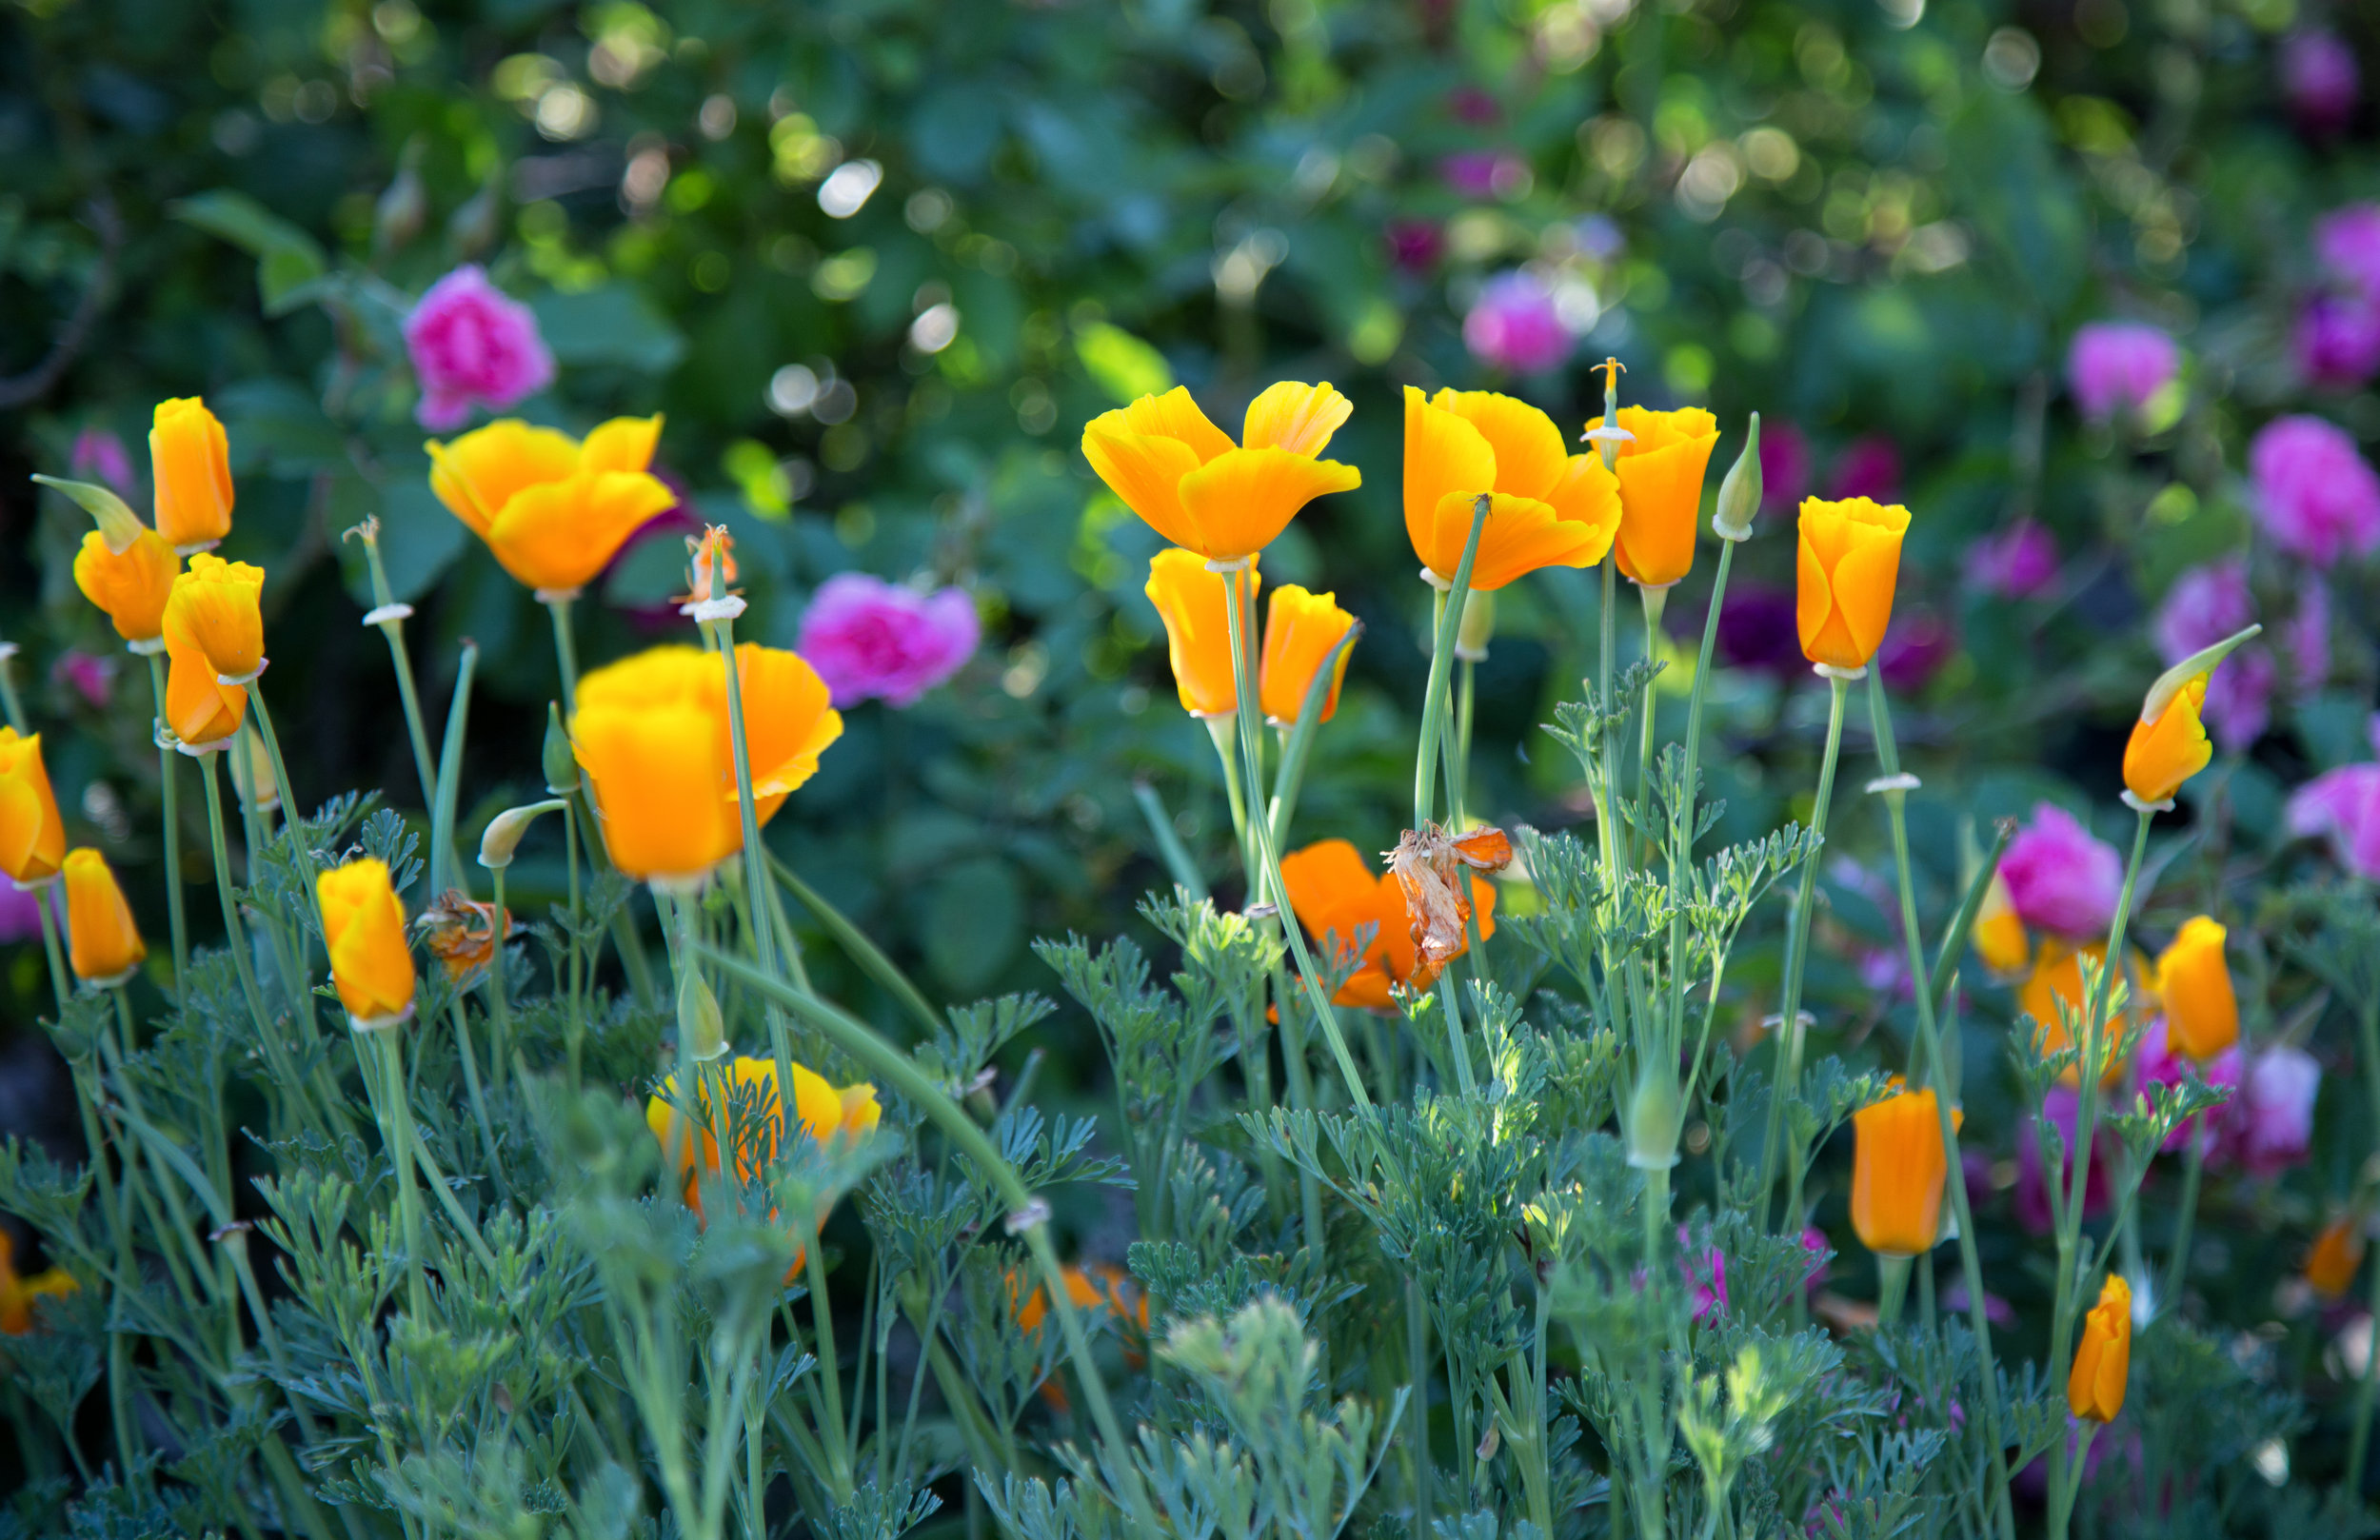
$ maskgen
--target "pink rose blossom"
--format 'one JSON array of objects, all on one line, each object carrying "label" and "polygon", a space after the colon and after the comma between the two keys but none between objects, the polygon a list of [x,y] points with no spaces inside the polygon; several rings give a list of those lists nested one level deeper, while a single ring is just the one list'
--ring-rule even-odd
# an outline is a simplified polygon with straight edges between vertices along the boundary
[{"label": "pink rose blossom", "polygon": [[2139,411],[2177,375],[2180,361],[2177,347],[2165,332],[2149,325],[2119,323],[2089,323],[2075,331],[2067,360],[2068,385],[2084,416],[2097,422]]},{"label": "pink rose blossom", "polygon": [[109,704],[116,664],[116,659],[76,650],[63,653],[52,665],[52,679],[75,690],[93,709],[103,709]]},{"label": "pink rose blossom", "polygon": [[2335,34],[2319,29],[2293,32],[2281,44],[2279,72],[2282,92],[2300,127],[2316,136],[2336,133],[2351,119],[2358,101],[2360,69],[2351,49]]},{"label": "pink rose blossom", "polygon": [[[2160,653],[2171,665],[2243,629],[2255,617],[2244,559],[2233,555],[2188,571],[2174,583],[2156,612],[2152,630]],[[2253,645],[2235,655],[2230,667],[2217,670],[2210,680],[2202,712],[2211,733],[2227,753],[2244,750],[2261,737],[2270,721],[2270,700],[2277,674],[2271,654]]]},{"label": "pink rose blossom", "polygon": [[2368,556],[2380,542],[2380,480],[2346,432],[2319,417],[2294,415],[2274,419],[2256,433],[2249,447],[2249,468],[2254,487],[2254,511],[2265,532],[2286,552],[2327,569],[2344,553]]},{"label": "pink rose blossom", "polygon": [[2361,762],[2338,767],[2315,777],[2292,794],[2287,805],[2286,819],[2292,836],[2328,839],[2338,864],[2365,879],[2380,879],[2380,763]]},{"label": "pink rose blossom", "polygon": [[1557,367],[1569,358],[1575,337],[1561,317],[1549,286],[1528,271],[1515,268],[1488,280],[1464,320],[1462,339],[1475,358],[1492,366],[1518,373],[1537,373]]},{"label": "pink rose blossom", "polygon": [[2380,370],[2380,302],[2361,292],[2317,294],[2309,300],[2292,328],[2292,345],[2299,369],[2311,385],[2325,388],[2341,389],[2356,386]]},{"label": "pink rose blossom", "polygon": [[1854,440],[1837,458],[1828,494],[1831,500],[1846,500],[1864,497],[1884,504],[1899,502],[1903,461],[1892,439],[1875,433]]},{"label": "pink rose blossom", "polygon": [[1763,424],[1758,462],[1762,477],[1762,507],[1764,511],[1795,510],[1808,492],[1813,472],[1813,459],[1808,438],[1790,422],[1780,421],[1773,424]]},{"label": "pink rose blossom", "polygon": [[70,448],[69,476],[80,481],[96,481],[129,500],[138,494],[139,484],[133,464],[123,440],[115,432],[88,425],[79,431]]},{"label": "pink rose blossom", "polygon": [[2310,1150],[2313,1111],[2322,1073],[2318,1062],[2303,1050],[2288,1044],[2275,1044],[2253,1056],[2241,1079],[2241,1092],[2225,1111],[2214,1154],[2226,1163],[2235,1163],[2253,1175],[2269,1176],[2305,1161]]},{"label": "pink rose blossom", "polygon": [[2054,583],[2059,570],[2059,555],[2053,536],[2039,523],[2028,517],[1973,543],[1968,550],[1965,569],[1968,582],[1978,589],[2010,600],[2028,599],[2041,594]]},{"label": "pink rose blossom", "polygon": [[2028,925],[2079,940],[2104,936],[2111,927],[2122,887],[2123,861],[2115,848],[2091,835],[2072,815],[2053,803],[2036,803],[2032,820],[2013,838],[1999,869],[2018,916]]},{"label": "pink rose blossom", "polygon": [[0,943],[23,941],[40,935],[40,893],[19,890],[12,881],[0,878]]},{"label": "pink rose blossom", "polygon": [[797,648],[828,684],[835,706],[843,707],[876,697],[900,709],[910,706],[927,690],[948,679],[974,655],[982,636],[973,602],[962,588],[949,587],[928,596],[860,572],[831,576],[817,591],[802,621]]},{"label": "pink rose blossom", "polygon": [[404,339],[423,393],[415,412],[418,423],[432,431],[448,432],[466,424],[475,405],[501,412],[543,389],[554,379],[555,365],[529,307],[497,290],[478,265],[466,265],[446,274],[427,290],[403,323]]},{"label": "pink rose blossom", "polygon": [[2342,207],[2314,221],[2312,242],[2317,259],[2324,267],[2366,296],[2380,298],[2380,204],[2365,203]]}]

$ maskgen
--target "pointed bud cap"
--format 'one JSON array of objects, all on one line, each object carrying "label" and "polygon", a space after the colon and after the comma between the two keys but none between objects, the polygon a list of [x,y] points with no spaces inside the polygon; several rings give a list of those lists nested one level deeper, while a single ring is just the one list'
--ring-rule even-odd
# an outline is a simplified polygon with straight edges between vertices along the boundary
[{"label": "pointed bud cap", "polygon": [[560,718],[558,705],[549,702],[549,714],[542,752],[542,764],[548,793],[556,797],[566,797],[577,791],[581,783],[580,773],[570,740]]},{"label": "pointed bud cap", "polygon": [[558,810],[565,804],[555,800],[506,809],[489,822],[483,834],[478,859],[483,868],[499,870],[510,864],[518,844],[537,817],[545,812]]},{"label": "pointed bud cap", "polygon": [[1741,541],[1749,538],[1762,501],[1764,489],[1759,456],[1759,413],[1750,414],[1746,444],[1719,488],[1713,528],[1723,540]]},{"label": "pointed bud cap", "polygon": [[127,503],[115,492],[102,485],[35,474],[30,479],[66,495],[92,516],[110,553],[120,556],[129,550],[146,527]]},{"label": "pointed bud cap", "polygon": [[2192,681],[2208,675],[2233,650],[2261,632],[2261,624],[2251,624],[2240,631],[2177,662],[2154,681],[2145,697],[2139,720],[2146,724],[2157,721],[2173,700]]}]

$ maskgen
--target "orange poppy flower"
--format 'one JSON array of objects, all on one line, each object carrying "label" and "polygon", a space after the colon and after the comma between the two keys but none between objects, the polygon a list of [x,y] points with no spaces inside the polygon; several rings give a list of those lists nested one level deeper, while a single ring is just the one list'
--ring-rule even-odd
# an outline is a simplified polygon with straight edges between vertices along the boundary
[{"label": "orange poppy flower", "polygon": [[1313,498],[1359,486],[1361,475],[1355,467],[1318,458],[1334,432],[1352,413],[1352,405],[1331,385],[1280,382],[1267,388],[1248,406],[1240,445],[1210,422],[1182,386],[1103,414],[1084,427],[1082,452],[1108,486],[1141,519],[1173,543],[1215,562],[1235,562],[1262,550]]},{"label": "orange poppy flower", "polygon": [[1604,559],[1621,526],[1619,484],[1595,453],[1570,454],[1551,418],[1534,406],[1498,393],[1443,390],[1427,399],[1417,387],[1404,390],[1405,424],[1403,504],[1409,539],[1424,566],[1440,584],[1451,583],[1468,541],[1478,495],[1493,494],[1470,580],[1474,591],[1493,592],[1525,574],[1547,566],[1588,567]]},{"label": "orange poppy flower", "polygon": [[[1317,943],[1339,948],[1340,959],[1355,947],[1360,926],[1375,926],[1373,940],[1359,953],[1358,968],[1337,994],[1336,1003],[1383,1011],[1393,1009],[1392,989],[1413,980],[1418,956],[1403,890],[1394,874],[1374,871],[1351,842],[1334,838],[1281,856],[1281,873],[1295,914]],[[1494,935],[1495,889],[1486,879],[1471,875],[1471,893],[1482,940]],[[1467,933],[1454,955],[1467,951]]]},{"label": "orange poppy flower", "polygon": [[[1616,543],[1619,572],[1642,585],[1656,586],[1677,582],[1693,565],[1702,486],[1709,458],[1719,435],[1715,415],[1698,407],[1660,411],[1638,407],[1621,407],[1616,426],[1635,436],[1617,445],[1616,468],[1621,515]],[[1590,434],[1604,424],[1599,415],[1586,424]]]}]

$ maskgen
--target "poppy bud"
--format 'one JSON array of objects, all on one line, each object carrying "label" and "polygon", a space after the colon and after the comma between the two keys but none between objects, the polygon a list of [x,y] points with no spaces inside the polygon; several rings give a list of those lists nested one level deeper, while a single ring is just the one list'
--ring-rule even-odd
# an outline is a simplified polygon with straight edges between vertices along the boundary
[{"label": "poppy bud", "polygon": [[1264,630],[1259,685],[1261,708],[1268,721],[1279,726],[1292,725],[1299,720],[1316,676],[1334,647],[1339,649],[1330,682],[1317,720],[1327,722],[1333,716],[1353,647],[1339,648],[1339,643],[1357,623],[1353,616],[1337,605],[1334,593],[1316,595],[1298,585],[1284,585],[1271,595]]},{"label": "poppy bud", "polygon": [[1474,589],[1467,594],[1463,612],[1458,626],[1456,652],[1457,658],[1474,661],[1484,661],[1495,631],[1497,612],[1497,599],[1495,591]]},{"label": "poppy bud", "polygon": [[247,563],[228,563],[205,552],[191,557],[188,569],[175,579],[167,605],[166,630],[178,633],[207,658],[220,683],[229,686],[246,684],[261,673],[266,663],[261,608],[262,568]]},{"label": "poppy bud", "polygon": [[2350,1214],[2334,1220],[2319,1234],[2306,1263],[2305,1275],[2310,1285],[2326,1299],[2335,1300],[2343,1296],[2352,1283],[2367,1249],[2361,1215]]},{"label": "poppy bud", "polygon": [[558,810],[562,804],[556,800],[506,809],[489,822],[483,834],[478,859],[483,868],[500,870],[512,863],[517,846],[538,816],[545,812]]},{"label": "poppy bud", "polygon": [[1746,444],[1721,484],[1714,518],[1714,529],[1721,538],[1738,542],[1751,536],[1754,519],[1760,507],[1764,490],[1759,453],[1759,413],[1750,415]]},{"label": "poppy bud", "polygon": [[1932,1250],[1941,1236],[1941,1209],[1948,1165],[1940,1129],[1935,1091],[1928,1088],[1916,1091],[1900,1090],[1854,1115],[1855,1149],[1851,1212],[1855,1232],[1870,1251],[1888,1256],[1915,1256]]},{"label": "poppy bud", "polygon": [[114,874],[98,851],[85,846],[68,853],[62,867],[65,881],[70,965],[77,977],[103,987],[113,987],[128,979],[147,955],[145,946]]},{"label": "poppy bud", "polygon": [[223,426],[199,398],[181,398],[158,404],[149,439],[158,532],[183,556],[211,548],[229,532],[235,495],[228,466],[228,440]]},{"label": "poppy bud", "polygon": [[2124,753],[2122,769],[2128,794],[2137,804],[2153,805],[2169,801],[2181,785],[2211,761],[2212,747],[2200,717],[2209,676],[2231,650],[2262,631],[2260,625],[2251,625],[2171,667],[2151,686]]},{"label": "poppy bud", "polygon": [[367,857],[321,873],[316,883],[335,988],[356,1030],[367,1031],[397,1024],[412,1013],[416,976],[407,938],[403,906],[393,890],[389,870],[384,862]]},{"label": "poppy bud", "polygon": [[43,759],[40,734],[22,736],[11,726],[0,726],[0,871],[24,887],[47,880],[57,874],[66,852],[63,823]]},{"label": "poppy bud", "polygon": [[1666,1170],[1677,1164],[1683,1108],[1674,1068],[1648,1063],[1633,1093],[1625,1131],[1628,1165],[1642,1170]]},{"label": "poppy bud", "polygon": [[2120,1413],[2125,1398],[2132,1332],[2132,1290],[2121,1274],[2111,1273],[2104,1281],[2098,1301],[2087,1314],[2067,1387],[2073,1415],[2105,1424]]},{"label": "poppy bud", "polygon": [[2173,941],[2157,959],[2157,989],[2166,1012],[2170,1042],[2195,1060],[2206,1061],[2231,1045],[2238,1037],[2238,1013],[2234,990],[2225,958],[2226,927],[2204,915],[2187,920]]},{"label": "poppy bud", "polygon": [[1890,622],[1902,540],[1911,520],[1906,507],[1879,504],[1862,497],[1833,503],[1812,497],[1802,503],[1798,535],[1796,621],[1804,654],[1812,662],[1844,670],[1864,669],[1883,640]]},{"label": "poppy bud", "polygon": [[704,1063],[723,1056],[727,1051],[721,1010],[713,992],[695,968],[687,967],[681,977],[676,999],[677,1020],[688,1058]]},{"label": "poppy bud", "polygon": [[[1192,551],[1177,548],[1160,551],[1153,561],[1144,591],[1157,609],[1166,630],[1170,661],[1182,709],[1196,717],[1220,717],[1237,710],[1237,692],[1228,628],[1227,575],[1208,570],[1203,560]],[[1252,562],[1246,592],[1252,599],[1259,582]]]}]

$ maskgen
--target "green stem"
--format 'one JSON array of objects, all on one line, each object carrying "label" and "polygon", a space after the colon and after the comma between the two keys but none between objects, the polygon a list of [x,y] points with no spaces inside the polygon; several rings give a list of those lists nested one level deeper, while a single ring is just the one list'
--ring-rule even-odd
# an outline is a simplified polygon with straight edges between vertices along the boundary
[{"label": "green stem", "polygon": [[2185,1160],[2184,1184],[2177,1214],[2176,1231],[2162,1290],[2156,1302],[2158,1311],[2178,1310],[2187,1275],[2189,1255],[2200,1194],[2204,1159],[2205,1116],[2202,1113],[2192,1119]]},{"label": "green stem", "polygon": [[908,1010],[929,1036],[942,1029],[942,1019],[916,985],[852,921],[800,878],[791,867],[773,852],[764,850],[769,873],[802,903],[857,964]]},{"label": "green stem", "polygon": [[[1641,692],[1640,708],[1637,800],[1644,822],[1649,828],[1655,780],[1654,753],[1656,730],[1655,717],[1656,678],[1649,673]],[[1644,629],[1645,660],[1649,665],[1656,660],[1658,650],[1660,620],[1665,609],[1667,587],[1637,584]]]},{"label": "green stem", "polygon": [[202,770],[217,889],[228,950],[253,1023],[273,1076],[315,1130],[328,1136],[313,1108],[273,1018],[266,1006],[255,976],[249,942],[231,888],[217,761],[219,751],[210,749],[197,756]]},{"label": "green stem", "polygon": [[154,713],[152,736],[158,739],[163,834],[162,848],[174,966],[174,994],[178,1005],[184,1001],[188,967],[188,945],[181,864],[181,834],[178,818],[178,754],[166,740],[166,662],[161,651],[146,655],[151,683]]},{"label": "green stem", "polygon": [[1878,1272],[1878,1326],[1887,1329],[1897,1323],[1904,1302],[1912,1268],[1912,1257],[1879,1253],[1876,1256]]},{"label": "green stem", "polygon": [[548,609],[563,692],[562,707],[565,720],[574,714],[579,673],[570,613],[576,590],[550,597],[541,590],[538,601]]},{"label": "green stem", "polygon": [[1432,819],[1435,798],[1435,778],[1442,719],[1446,710],[1449,678],[1477,556],[1492,503],[1491,494],[1481,493],[1476,500],[1471,526],[1453,580],[1439,595],[1421,729],[1416,756],[1414,829],[1425,827]]},{"label": "green stem", "polygon": [[384,1144],[395,1167],[401,1229],[406,1245],[409,1308],[415,1320],[426,1324],[429,1319],[418,1179],[412,1156],[413,1139],[406,1074],[396,1037],[397,1027],[377,1028],[366,1033],[367,1051],[379,1076],[378,1106]]},{"label": "green stem", "polygon": [[[1813,844],[1805,855],[1789,923],[1778,1032],[1780,1069],[1772,1096],[1764,1136],[1759,1186],[1761,1213],[1765,1213],[1774,1191],[1788,1102],[1797,1096],[1804,1042],[1800,1019],[1800,1002],[1817,871],[1822,855],[1845,715],[1848,680],[1832,675],[1830,719],[1811,826]],[[1797,1210],[1801,1159],[1787,1155],[1790,1169],[1788,1228],[1797,1232],[1801,1222]]]},{"label": "green stem", "polygon": [[366,622],[381,631],[388,647],[401,696],[426,812],[434,806],[436,780],[416,682],[403,635],[403,621],[411,614],[410,606],[395,602],[377,543],[377,521],[367,519],[364,525],[347,533],[360,538],[365,547],[375,608]]},{"label": "green stem", "polygon": [[[2380,1343],[2375,1343],[2368,1354],[2358,1390],[2346,1488],[2350,1498],[2361,1503],[2376,1392],[2380,1391]],[[2376,1137],[2380,1137],[2380,996],[2368,996],[2359,1003],[2358,1019],[2359,1043],[2368,1095],[2371,1104]],[[2372,1318],[2380,1322],[2380,1264],[2371,1268],[2370,1295]]]},{"label": "green stem", "polygon": [[477,660],[477,644],[467,640],[462,643],[456,680],[443,736],[432,812],[430,880],[429,896],[433,903],[450,888],[459,890],[466,899],[471,897],[469,882],[455,856],[455,822],[459,802],[459,783]]},{"label": "green stem", "polygon": [[60,943],[60,926],[52,911],[51,900],[62,884],[55,875],[35,884],[18,884],[20,891],[30,892],[35,902],[54,998],[62,1022],[72,986]]}]

